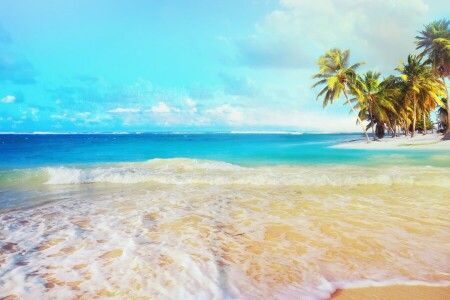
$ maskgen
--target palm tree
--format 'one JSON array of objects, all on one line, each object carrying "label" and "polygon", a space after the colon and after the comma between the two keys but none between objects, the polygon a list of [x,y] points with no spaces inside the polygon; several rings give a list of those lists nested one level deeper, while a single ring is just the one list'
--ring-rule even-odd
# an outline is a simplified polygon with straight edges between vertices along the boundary
[{"label": "palm tree", "polygon": [[430,97],[438,103],[442,103],[439,97],[443,95],[444,91],[442,82],[437,79],[428,65],[430,61],[428,60],[422,61],[422,56],[408,55],[408,62],[396,68],[401,74],[399,78],[402,92],[401,94],[405,105],[412,106],[413,116],[411,137],[414,137],[417,116],[418,100],[422,101],[428,97]]},{"label": "palm tree", "polygon": [[323,96],[323,107],[333,103],[334,100],[339,99],[342,92],[344,95],[347,103],[357,119],[357,123],[361,125],[363,131],[367,142],[370,142],[367,132],[364,125],[352,105],[348,97],[348,92],[359,96],[361,93],[361,84],[358,80],[355,70],[364,63],[360,62],[349,66],[349,60],[350,50],[346,50],[343,52],[339,49],[334,48],[328,51],[318,59],[317,63],[319,67],[319,73],[313,75],[313,78],[321,79],[312,86],[314,88],[320,85],[325,85],[318,95],[317,99]]},{"label": "palm tree", "polygon": [[437,106],[443,104],[442,101],[435,101],[426,90],[424,90],[418,95],[419,99],[418,104],[419,108],[422,113],[422,118],[423,124],[422,128],[424,128],[423,132],[423,136],[427,134],[426,125],[426,121],[429,120],[430,112],[436,110]]},{"label": "palm tree", "polygon": [[385,128],[384,123],[391,127],[389,113],[395,113],[395,109],[392,103],[388,97],[390,93],[387,93],[389,85],[387,81],[380,82],[379,79],[381,73],[369,71],[358,77],[362,85],[363,93],[359,94],[359,99],[355,98],[351,101],[357,101],[356,107],[360,110],[359,116],[362,118],[368,119],[369,123],[367,127],[371,126],[374,141],[380,135],[375,133],[375,123],[378,129]]},{"label": "palm tree", "polygon": [[404,97],[402,97],[402,81],[397,77],[390,75],[389,77],[383,80],[382,84],[385,97],[389,100],[393,108],[393,111],[387,111],[387,113],[392,132],[392,137],[397,136],[397,130],[399,135],[403,127],[406,137],[409,132],[409,125],[411,122],[412,109],[404,104]]},{"label": "palm tree", "polygon": [[430,117],[430,116],[422,114],[421,117],[421,122],[419,122],[417,123],[416,128],[419,132],[422,132],[430,130],[430,129],[433,130],[434,123],[432,121]]},{"label": "palm tree", "polygon": [[[450,78],[450,21],[445,19],[441,20],[435,21],[425,26],[424,30],[420,31],[420,35],[416,37],[417,49],[423,48],[421,55],[427,55],[431,62],[433,70],[442,80],[445,86],[445,77]],[[446,87],[447,111],[449,114],[447,117],[447,130],[450,131],[450,123],[449,97],[448,89]]]}]

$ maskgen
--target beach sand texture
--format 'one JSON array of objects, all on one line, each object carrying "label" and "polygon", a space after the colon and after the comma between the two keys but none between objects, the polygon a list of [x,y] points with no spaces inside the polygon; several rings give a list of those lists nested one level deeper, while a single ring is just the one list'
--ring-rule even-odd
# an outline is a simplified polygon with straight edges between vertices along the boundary
[{"label": "beach sand texture", "polygon": [[389,299],[396,300],[446,300],[450,299],[450,286],[439,287],[415,285],[411,286],[407,285],[395,285],[391,286],[358,288],[351,289],[337,290],[332,296],[331,300],[385,300]]}]

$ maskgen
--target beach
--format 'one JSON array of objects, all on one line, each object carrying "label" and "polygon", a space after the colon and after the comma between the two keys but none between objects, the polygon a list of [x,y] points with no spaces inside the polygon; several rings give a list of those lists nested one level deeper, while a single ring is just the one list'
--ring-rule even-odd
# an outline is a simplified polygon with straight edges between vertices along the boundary
[{"label": "beach", "polygon": [[0,300],[94,300],[267,300],[450,300],[450,141],[443,138],[450,138],[450,6],[437,1],[346,0],[196,1],[49,1],[0,0]]},{"label": "beach", "polygon": [[[444,300],[450,298],[450,287],[423,286],[419,285],[397,285],[393,284],[388,286],[346,289],[338,290],[332,295],[332,299],[397,299],[440,299]],[[393,138],[388,136],[376,141],[372,141],[368,144],[365,140],[350,141],[333,146],[333,147],[338,148],[365,149],[366,150],[383,149],[387,150],[398,149],[398,147],[404,147],[401,149],[429,149],[443,151],[450,151],[450,141],[442,141],[443,134],[432,133],[426,135],[418,134],[413,138],[404,136]]]},{"label": "beach", "polygon": [[339,290],[334,293],[331,299],[336,300],[356,300],[361,299],[374,300],[385,299],[408,300],[421,300],[425,299],[444,300],[448,299],[450,294],[450,287],[423,286],[419,285],[393,285],[391,286],[363,288],[359,288],[344,290]]},{"label": "beach", "polygon": [[413,138],[402,135],[398,137],[392,138],[389,136],[385,136],[384,138],[374,141],[373,140],[369,143],[362,139],[345,142],[332,147],[336,148],[359,149],[374,150],[411,149],[409,150],[427,150],[450,151],[450,142],[442,140],[443,136],[442,134],[434,133],[429,133],[425,135],[418,133]]},{"label": "beach", "polygon": [[[419,285],[393,285],[387,286],[363,288],[344,289],[338,290],[332,295],[332,299],[397,299],[448,299],[450,296],[450,287],[423,286]],[[387,136],[382,139],[368,143],[364,140],[350,141],[333,146],[334,148],[361,149],[369,150],[380,149],[391,150],[400,147],[404,147],[401,149],[429,149],[443,151],[450,151],[450,142],[442,140],[443,135],[435,133],[425,135],[418,134],[413,138],[404,136],[392,138]]]},{"label": "beach", "polygon": [[[0,296],[23,299],[49,298],[84,299],[98,298],[215,299],[366,299],[383,294],[395,299],[399,295],[448,297],[450,283],[448,246],[450,156],[432,149],[424,152],[345,149],[330,148],[338,142],[355,139],[353,135],[216,135],[186,135],[8,136],[2,137],[4,158],[0,174],[1,209],[0,214]],[[125,145],[131,144],[141,151],[147,147],[160,155],[164,149],[178,149],[172,155],[178,158],[150,158],[142,161],[113,161],[111,154],[123,157]],[[27,167],[10,167],[20,163],[21,151],[32,154],[33,160],[24,161]],[[201,151],[202,158],[180,158]],[[98,150],[92,155],[81,155],[94,146]],[[389,160],[389,164],[379,165],[379,161]],[[107,154],[110,162],[100,161]]]}]

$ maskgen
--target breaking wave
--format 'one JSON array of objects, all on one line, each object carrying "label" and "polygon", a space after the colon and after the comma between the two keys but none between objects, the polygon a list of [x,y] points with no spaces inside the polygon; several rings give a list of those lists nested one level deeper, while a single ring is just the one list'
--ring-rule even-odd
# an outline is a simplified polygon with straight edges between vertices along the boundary
[{"label": "breaking wave", "polygon": [[345,186],[368,185],[382,185],[439,186],[444,187],[450,185],[450,170],[445,168],[427,167],[370,167],[348,166],[330,166],[326,167],[304,166],[244,167],[223,162],[202,160],[184,159],[156,159],[141,163],[131,163],[82,168],[68,167],[49,167],[41,169],[46,177],[45,183],[50,185],[67,184],[109,183],[120,184],[130,184],[150,182],[164,184],[246,185],[288,186],[292,185],[305,186]]}]

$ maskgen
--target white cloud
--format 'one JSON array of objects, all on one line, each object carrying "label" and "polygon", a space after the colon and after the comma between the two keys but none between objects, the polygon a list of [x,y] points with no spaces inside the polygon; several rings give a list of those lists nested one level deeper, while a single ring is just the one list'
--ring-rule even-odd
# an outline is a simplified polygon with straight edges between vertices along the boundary
[{"label": "white cloud", "polygon": [[92,113],[88,112],[83,112],[81,113],[77,113],[76,116],[82,118],[86,118]]},{"label": "white cloud", "polygon": [[243,125],[254,127],[269,127],[292,128],[301,131],[314,131],[337,132],[360,132],[360,126],[356,125],[355,118],[351,115],[340,116],[326,110],[322,111],[307,111],[283,109],[256,108],[252,108],[245,111],[245,118]]},{"label": "white cloud", "polygon": [[5,96],[6,97],[0,99],[0,102],[7,103],[12,103],[16,101],[16,97],[14,96],[9,95]]},{"label": "white cloud", "polygon": [[[78,126],[106,126],[125,126],[131,130],[160,127],[169,130],[176,129],[199,130],[262,130],[332,131],[346,132],[359,130],[353,117],[339,104],[329,109],[321,111],[321,101],[314,101],[314,94],[308,82],[311,73],[307,70],[295,71],[280,69],[276,70],[246,70],[252,74],[240,73],[239,78],[251,78],[255,87],[253,95],[233,95],[223,90],[221,86],[207,97],[207,101],[191,95],[185,91],[163,93],[164,90],[145,98],[161,99],[145,110],[145,102],[129,102],[124,108],[122,100],[115,102],[110,107],[115,109],[102,110],[97,107],[85,107],[85,111],[71,111],[63,110],[50,116],[55,124],[72,121]],[[30,120],[31,112],[27,111]]]},{"label": "white cloud", "polygon": [[198,110],[196,106],[197,104],[197,102],[190,98],[187,98],[186,103],[186,104],[189,108],[188,112],[192,114],[197,112]]},{"label": "white cloud", "polygon": [[31,107],[28,108],[28,109],[33,116],[35,116],[39,113],[39,109]]},{"label": "white cloud", "polygon": [[66,119],[67,117],[67,113],[66,113],[62,115],[56,115],[54,114],[50,116],[50,118],[55,119]]},{"label": "white cloud", "polygon": [[206,110],[205,113],[208,117],[212,117],[215,121],[224,122],[229,125],[239,125],[243,123],[244,119],[244,115],[241,109],[239,108],[234,107],[228,104],[224,104],[215,108]]},{"label": "white cloud", "polygon": [[[244,62],[253,66],[259,66],[285,68],[301,68],[312,66],[317,58],[326,50],[335,47],[352,49],[353,57],[357,56],[358,60],[365,60],[371,66],[392,70],[408,53],[415,51],[414,36],[429,21],[428,14],[430,2],[423,0],[381,0],[377,1],[369,0],[322,0],[318,1],[300,0],[280,0],[281,8],[273,11],[257,24],[254,34],[244,39],[237,41],[240,55]],[[435,8],[444,6],[436,4]]]},{"label": "white cloud", "polygon": [[188,106],[192,107],[196,106],[197,102],[190,98],[187,98],[186,103]]},{"label": "white cloud", "polygon": [[159,102],[157,106],[152,106],[150,110],[146,110],[147,112],[160,113],[178,112],[179,112],[179,108],[178,110],[177,108],[168,106],[165,102]]},{"label": "white cloud", "polygon": [[29,107],[25,110],[21,110],[22,115],[22,119],[27,119],[27,116],[31,115],[31,120],[36,121],[40,120],[39,119],[38,116],[39,110],[38,108],[30,107]]},{"label": "white cloud", "polygon": [[141,111],[140,109],[132,108],[124,108],[118,107],[120,108],[116,108],[108,111],[110,113],[136,113]]}]

